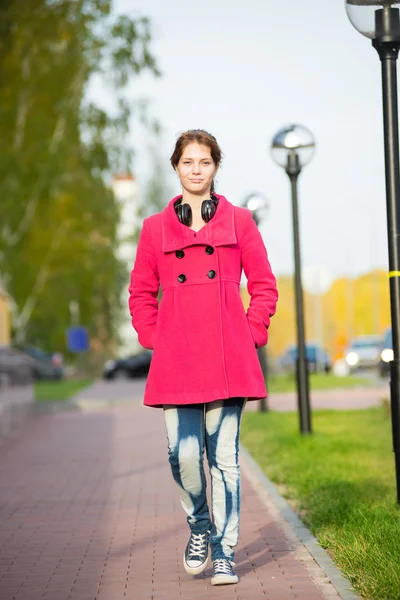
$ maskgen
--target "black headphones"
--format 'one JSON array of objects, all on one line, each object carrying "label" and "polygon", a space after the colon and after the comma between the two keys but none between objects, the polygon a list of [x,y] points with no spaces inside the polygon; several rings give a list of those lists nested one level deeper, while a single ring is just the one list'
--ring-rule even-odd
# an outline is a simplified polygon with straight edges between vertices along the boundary
[{"label": "black headphones", "polygon": [[[186,203],[182,204],[182,195],[174,203],[174,208],[177,215],[179,221],[185,225],[190,226],[192,223],[192,210],[190,205]],[[212,219],[216,212],[218,203],[218,199],[215,195],[211,193],[211,199],[203,200],[201,207],[201,216],[204,222],[208,222]]]}]

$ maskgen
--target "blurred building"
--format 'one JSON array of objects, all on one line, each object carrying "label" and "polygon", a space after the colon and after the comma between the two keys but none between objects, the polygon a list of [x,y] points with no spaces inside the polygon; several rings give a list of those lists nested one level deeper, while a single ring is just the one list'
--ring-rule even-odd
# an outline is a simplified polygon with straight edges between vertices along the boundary
[{"label": "blurred building", "polygon": [[[142,220],[138,214],[139,203],[137,194],[138,188],[137,183],[133,175],[127,173],[114,176],[112,182],[112,188],[119,205],[120,211],[120,221],[117,234],[119,243],[117,253],[118,258],[125,263],[129,274],[134,264],[137,246],[133,239],[133,235],[137,229],[141,227]],[[132,326],[128,306],[128,290],[129,282],[127,279],[126,284],[123,288],[121,298],[121,302],[123,309],[123,317],[119,332],[119,336],[121,341],[118,350],[121,356],[136,352],[142,348],[138,341],[137,333]]]},{"label": "blurred building", "polygon": [[9,300],[8,296],[2,288],[0,283],[0,346],[10,345],[10,315]]}]

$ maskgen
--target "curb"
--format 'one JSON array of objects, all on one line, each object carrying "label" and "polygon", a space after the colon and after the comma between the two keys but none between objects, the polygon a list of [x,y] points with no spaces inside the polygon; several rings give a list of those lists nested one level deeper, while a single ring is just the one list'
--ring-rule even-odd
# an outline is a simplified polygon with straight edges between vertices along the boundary
[{"label": "curb", "polygon": [[342,600],[361,600],[361,598],[356,592],[350,583],[335,564],[329,555],[321,546],[317,540],[286,501],[280,494],[274,484],[270,481],[261,468],[246,448],[240,442],[240,452],[245,464],[245,469],[246,475],[251,475],[251,478],[267,493],[268,499],[281,515],[296,537],[305,547],[311,556],[326,575],[324,583],[331,583],[339,595]]}]

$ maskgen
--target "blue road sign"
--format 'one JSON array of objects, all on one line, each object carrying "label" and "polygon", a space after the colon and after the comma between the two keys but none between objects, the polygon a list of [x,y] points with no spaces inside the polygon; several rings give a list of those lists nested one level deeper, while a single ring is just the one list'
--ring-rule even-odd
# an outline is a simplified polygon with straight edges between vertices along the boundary
[{"label": "blue road sign", "polygon": [[80,326],[72,326],[67,329],[67,345],[68,349],[72,352],[82,352],[88,350],[89,346],[89,337],[87,328]]}]

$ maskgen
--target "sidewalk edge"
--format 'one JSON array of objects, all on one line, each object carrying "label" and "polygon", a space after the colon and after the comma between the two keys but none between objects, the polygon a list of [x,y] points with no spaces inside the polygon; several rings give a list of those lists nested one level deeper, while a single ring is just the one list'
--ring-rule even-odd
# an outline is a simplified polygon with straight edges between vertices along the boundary
[{"label": "sidewalk edge", "polygon": [[335,564],[327,552],[321,546],[311,532],[300,519],[296,513],[278,491],[276,487],[269,479],[244,445],[240,442],[240,454],[243,459],[245,474],[248,469],[252,476],[267,494],[271,502],[282,516],[295,535],[305,547],[311,556],[327,576],[342,600],[361,600],[361,598],[356,592],[350,583]]}]

